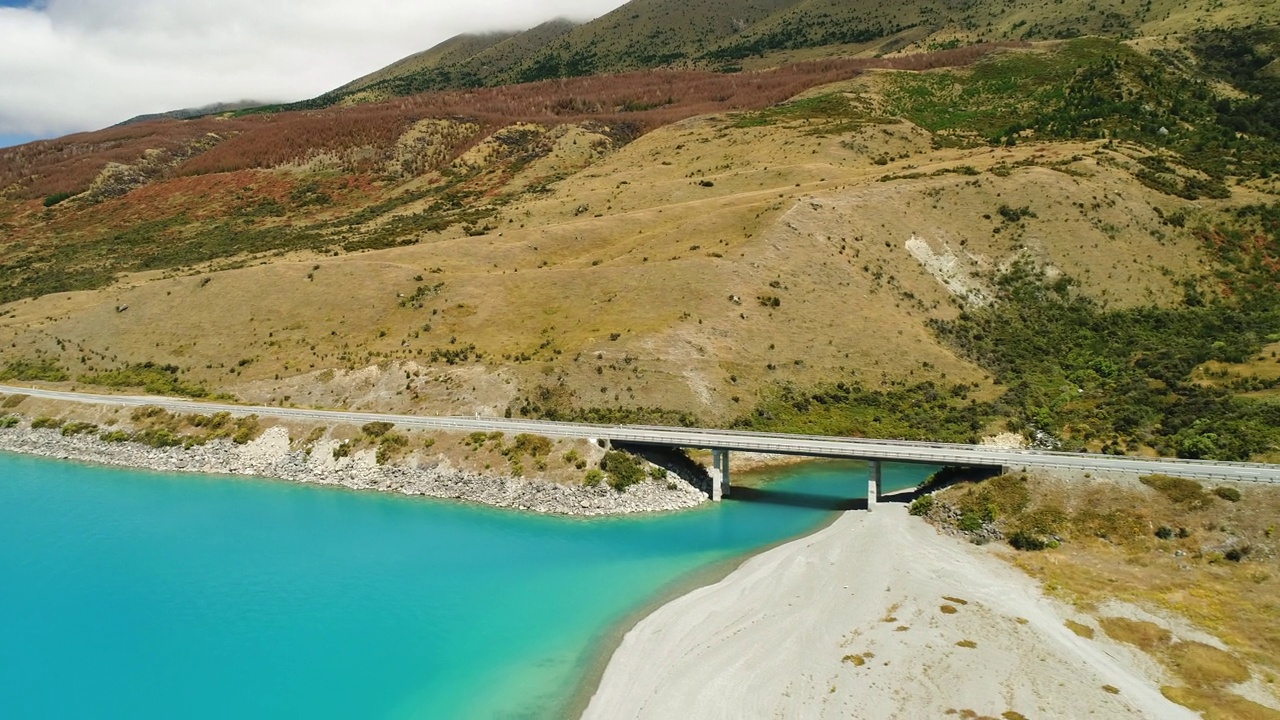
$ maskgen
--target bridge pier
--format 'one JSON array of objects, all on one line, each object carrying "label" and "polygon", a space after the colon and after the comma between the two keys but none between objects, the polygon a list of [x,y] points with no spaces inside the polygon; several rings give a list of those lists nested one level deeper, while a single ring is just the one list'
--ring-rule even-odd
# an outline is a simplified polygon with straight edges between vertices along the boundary
[{"label": "bridge pier", "polygon": [[712,468],[710,473],[712,482],[711,491],[711,499],[718,502],[724,497],[730,495],[730,468],[729,451],[712,449]]},{"label": "bridge pier", "polygon": [[881,461],[869,461],[868,491],[867,489],[867,507],[868,511],[873,511],[882,490],[882,470]]}]

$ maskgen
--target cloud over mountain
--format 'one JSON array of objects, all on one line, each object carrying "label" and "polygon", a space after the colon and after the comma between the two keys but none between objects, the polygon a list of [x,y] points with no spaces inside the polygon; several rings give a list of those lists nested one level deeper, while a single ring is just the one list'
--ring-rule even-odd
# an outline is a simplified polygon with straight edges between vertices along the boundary
[{"label": "cloud over mountain", "polygon": [[105,126],[139,114],[241,99],[292,100],[313,96],[458,33],[496,29],[521,29],[558,15],[587,19],[622,4],[621,0],[477,0],[464,4],[394,0],[189,0],[50,0],[20,7],[0,2],[0,136],[16,134],[48,136]]}]

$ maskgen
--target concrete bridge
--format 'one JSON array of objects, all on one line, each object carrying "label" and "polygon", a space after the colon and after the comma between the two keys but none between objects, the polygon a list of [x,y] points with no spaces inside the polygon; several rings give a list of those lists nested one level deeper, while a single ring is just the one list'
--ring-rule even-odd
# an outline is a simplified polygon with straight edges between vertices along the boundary
[{"label": "concrete bridge", "polygon": [[1015,450],[975,445],[818,436],[709,429],[622,425],[601,425],[484,417],[436,417],[199,402],[159,396],[105,395],[0,385],[0,393],[23,394],[34,397],[80,403],[132,406],[156,406],[172,412],[193,413],[229,412],[234,415],[256,415],[330,423],[363,423],[383,421],[410,429],[526,433],[558,437],[598,439],[641,445],[704,449],[712,451],[713,499],[718,500],[731,491],[730,452],[741,451],[820,458],[866,460],[871,466],[868,484],[868,507],[873,507],[880,492],[882,462],[993,468],[1005,470],[1044,468],[1085,472],[1119,472],[1141,474],[1165,474],[1196,479],[1257,483],[1280,484],[1280,465],[1071,453],[1036,450]]}]

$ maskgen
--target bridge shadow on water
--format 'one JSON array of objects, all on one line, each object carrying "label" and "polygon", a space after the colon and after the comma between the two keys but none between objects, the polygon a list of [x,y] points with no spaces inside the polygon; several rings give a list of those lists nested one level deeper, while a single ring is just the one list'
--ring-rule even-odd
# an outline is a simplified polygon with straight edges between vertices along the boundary
[{"label": "bridge shadow on water", "polygon": [[[866,498],[850,498],[773,490],[767,488],[733,486],[729,497],[730,501],[766,504],[830,511],[866,510],[868,506]],[[878,504],[896,503],[901,504],[910,503],[919,493],[915,490],[904,490],[880,497]]]}]

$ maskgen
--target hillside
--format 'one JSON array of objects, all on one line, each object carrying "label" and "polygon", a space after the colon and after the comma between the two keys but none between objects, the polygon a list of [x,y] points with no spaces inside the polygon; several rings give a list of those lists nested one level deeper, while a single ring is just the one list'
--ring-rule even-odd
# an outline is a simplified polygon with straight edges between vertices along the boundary
[{"label": "hillside", "polygon": [[650,422],[689,422],[876,436],[968,440],[1005,429],[1069,448],[1227,458],[1275,457],[1280,411],[1268,343],[1280,343],[1280,215],[1274,97],[1275,30],[1198,34],[1154,45],[1090,38],[877,59],[817,61],[766,72],[661,71],[528,84],[307,112],[146,123],[1,151],[0,377],[276,403],[454,414],[503,414]]},{"label": "hillside", "polygon": [[872,0],[697,0],[634,0],[608,14],[578,26],[557,20],[514,35],[459,36],[296,107],[324,107],[335,103],[368,102],[425,91],[487,86],[663,67],[714,69],[729,72],[772,67],[815,57],[869,57],[898,52],[919,52],[975,43],[1064,39],[1089,35],[1127,39],[1223,28],[1244,28],[1273,23],[1280,13],[1278,0],[1220,0],[1208,11],[1186,0],[1147,0],[1143,2],[1066,0],[1057,2],[986,0],[941,3],[924,0],[884,3]]}]

